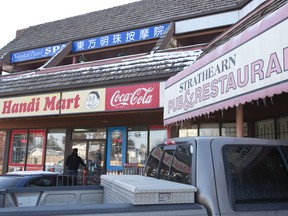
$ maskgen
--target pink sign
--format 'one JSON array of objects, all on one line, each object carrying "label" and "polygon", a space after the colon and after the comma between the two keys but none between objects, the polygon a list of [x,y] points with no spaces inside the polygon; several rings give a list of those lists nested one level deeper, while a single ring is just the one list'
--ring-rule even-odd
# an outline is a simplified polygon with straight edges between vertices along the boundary
[{"label": "pink sign", "polygon": [[158,83],[148,83],[150,84],[145,84],[126,86],[120,86],[113,88],[107,88],[106,91],[106,109],[104,110],[126,110],[137,109],[158,108],[159,106],[159,88],[160,84]]}]

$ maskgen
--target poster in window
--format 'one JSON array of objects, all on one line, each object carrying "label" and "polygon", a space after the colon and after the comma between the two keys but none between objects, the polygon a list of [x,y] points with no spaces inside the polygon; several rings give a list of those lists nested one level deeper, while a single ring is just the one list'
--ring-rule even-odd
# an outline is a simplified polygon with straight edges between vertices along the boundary
[{"label": "poster in window", "polygon": [[122,170],[124,164],[126,160],[126,127],[111,127],[113,128],[108,128],[108,136],[107,155],[107,170]]}]

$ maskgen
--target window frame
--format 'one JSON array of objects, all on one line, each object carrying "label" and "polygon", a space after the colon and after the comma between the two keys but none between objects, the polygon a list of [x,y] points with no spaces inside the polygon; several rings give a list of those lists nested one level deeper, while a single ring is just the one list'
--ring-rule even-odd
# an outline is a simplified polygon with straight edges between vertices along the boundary
[{"label": "window frame", "polygon": [[[230,203],[233,210],[237,212],[251,211],[272,210],[276,209],[279,210],[283,209],[287,209],[288,198],[288,194],[286,198],[287,201],[283,202],[280,201],[271,203],[271,200],[274,200],[274,198],[270,198],[270,200],[266,199],[261,202],[255,198],[253,203],[253,200],[247,200],[245,203],[245,199],[237,203],[236,199],[235,190],[237,190],[237,185],[236,181],[233,181],[233,177],[231,173],[231,169],[229,166],[228,157],[225,155],[229,154],[226,148],[229,147],[254,147],[263,148],[262,152],[269,148],[273,148],[278,151],[279,158],[282,162],[286,168],[286,175],[288,175],[287,155],[284,155],[282,148],[287,148],[287,146],[285,147],[266,145],[252,145],[254,144],[248,145],[227,144],[222,146],[222,154],[224,166],[225,177],[227,184],[227,190],[229,197]],[[256,157],[255,161],[259,160],[257,166],[265,159],[264,155],[261,160]],[[242,183],[241,185],[241,190],[244,190]],[[237,174],[238,181],[240,178]],[[254,165],[254,169],[255,167],[257,165]],[[249,184],[248,186],[252,187]]]},{"label": "window frame", "polygon": [[[183,143],[181,143],[173,145],[167,145],[161,144],[156,147],[154,147],[150,153],[151,154],[158,149],[161,149],[161,153],[158,165],[152,168],[155,170],[155,176],[150,175],[151,168],[150,165],[152,156],[150,154],[147,161],[145,167],[145,171],[144,172],[146,176],[154,177],[154,178],[172,181],[171,175],[171,171],[173,162],[175,159],[175,154],[179,146],[186,146],[189,148],[191,155],[191,159],[190,170],[191,168],[190,174],[190,178],[191,178],[189,183],[185,183],[184,181],[178,182],[180,181],[173,181],[175,182],[191,185],[196,182],[195,181],[195,174],[192,169],[195,169],[195,163],[196,157],[194,156],[195,148],[196,147],[194,144],[187,142]],[[170,151],[173,150],[171,163],[170,163],[168,168],[169,172],[168,178],[163,178],[160,174],[161,171],[164,163],[163,160],[166,152]],[[193,152],[191,152],[191,147],[193,148]],[[147,167],[149,167],[149,170],[147,170],[146,171]]]}]

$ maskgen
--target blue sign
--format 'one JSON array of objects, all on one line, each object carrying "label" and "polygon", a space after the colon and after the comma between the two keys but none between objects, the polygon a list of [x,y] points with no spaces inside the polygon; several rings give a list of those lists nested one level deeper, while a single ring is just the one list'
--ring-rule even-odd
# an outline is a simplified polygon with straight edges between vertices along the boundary
[{"label": "blue sign", "polygon": [[122,170],[124,164],[126,160],[126,150],[127,142],[126,144],[127,136],[127,131],[126,127],[111,127],[109,128],[108,129],[107,150],[107,160],[106,162],[107,166],[107,170],[114,170],[112,171],[118,170]]},{"label": "blue sign", "polygon": [[72,52],[78,52],[95,49],[118,45],[135,42],[157,38],[159,38],[167,28],[168,28],[169,24],[162,24],[155,26],[149,27],[133,30],[117,33],[110,34],[92,38],[82,40],[74,41],[72,45]]},{"label": "blue sign", "polygon": [[[164,24],[138,29],[116,33],[101,36],[82,40],[74,41],[72,44],[72,53],[75,53],[83,51],[102,48],[112,46],[135,42],[158,38],[162,35],[169,25],[168,23]],[[53,56],[63,49],[67,44],[59,44],[53,46],[45,47],[23,51],[11,53],[10,60],[11,63],[15,63],[20,62],[32,60],[44,58],[51,57]]]},{"label": "blue sign", "polygon": [[67,44],[59,44],[53,46],[45,47],[29,50],[17,52],[10,55],[10,61],[11,63],[15,63],[19,62],[32,60],[49,57],[53,56],[63,49],[66,45]]}]

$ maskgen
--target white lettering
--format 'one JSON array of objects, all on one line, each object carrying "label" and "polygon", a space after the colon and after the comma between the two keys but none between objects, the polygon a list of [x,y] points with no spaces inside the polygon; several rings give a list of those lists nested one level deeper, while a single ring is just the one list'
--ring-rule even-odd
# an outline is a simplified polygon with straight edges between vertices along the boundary
[{"label": "white lettering", "polygon": [[115,91],[110,100],[110,104],[112,107],[123,106],[129,106],[145,104],[149,104],[152,102],[153,96],[151,93],[153,92],[154,88],[150,87],[148,88],[139,88],[134,91],[135,92],[127,93],[123,93],[121,94],[120,90]]}]

